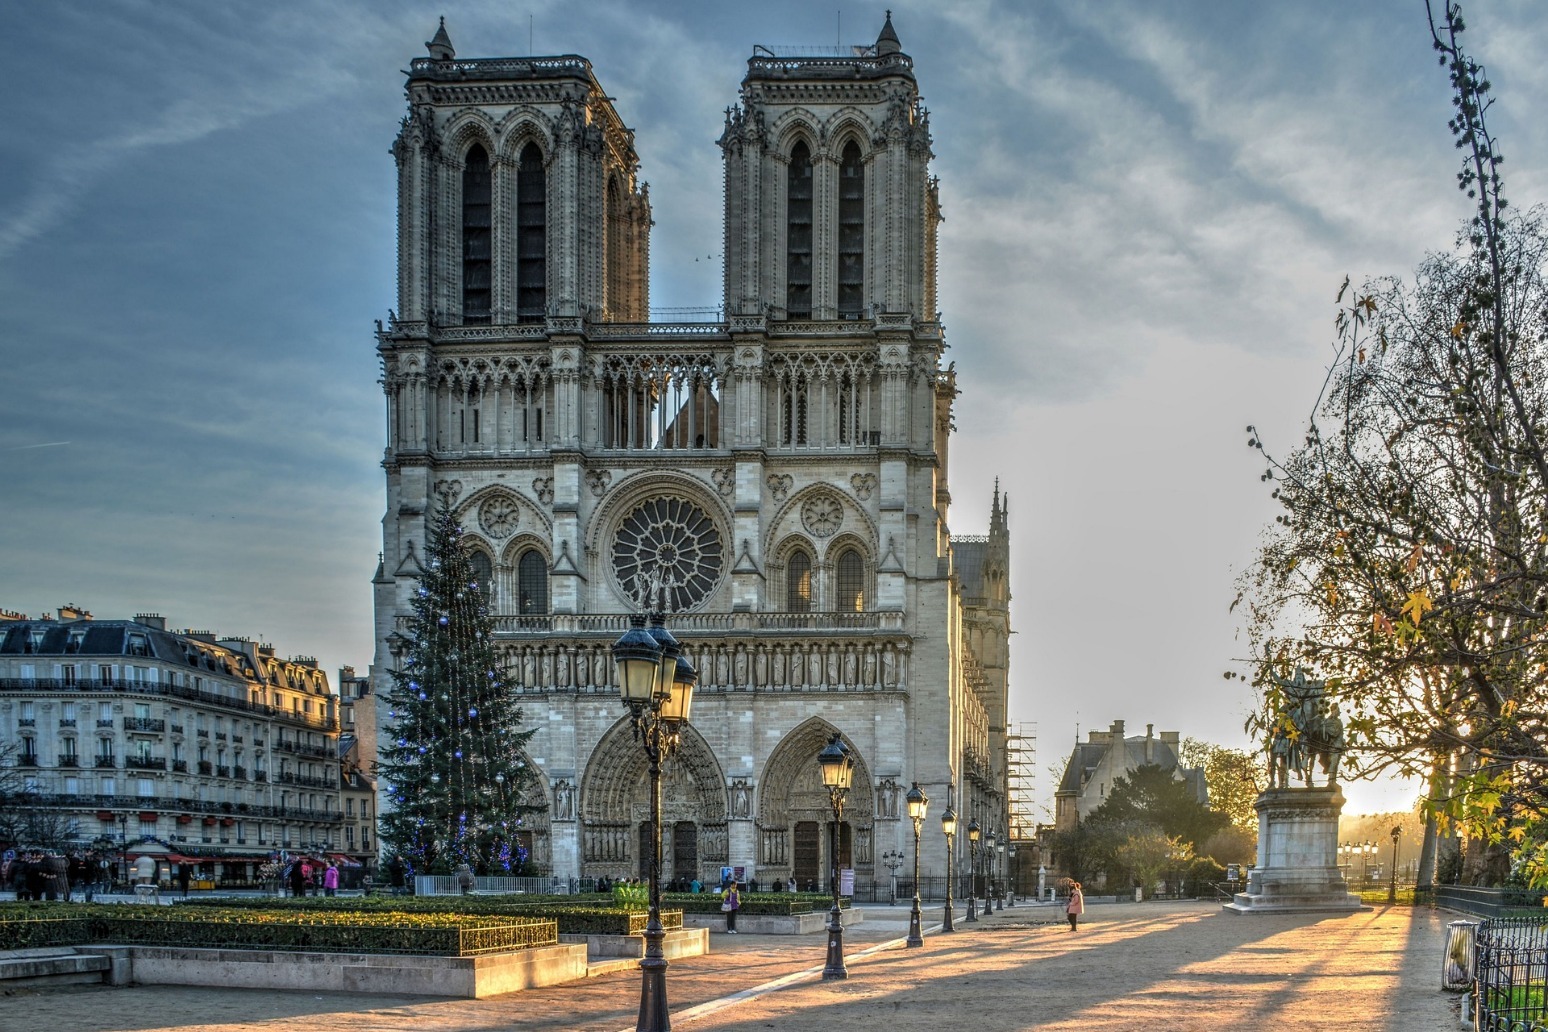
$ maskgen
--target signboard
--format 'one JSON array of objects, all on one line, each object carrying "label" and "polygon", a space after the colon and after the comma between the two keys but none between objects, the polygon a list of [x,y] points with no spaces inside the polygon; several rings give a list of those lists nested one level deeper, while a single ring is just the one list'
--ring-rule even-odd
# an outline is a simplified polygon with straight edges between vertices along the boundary
[{"label": "signboard", "polygon": [[840,872],[840,895],[852,897],[854,893],[855,873],[852,868],[843,868]]}]

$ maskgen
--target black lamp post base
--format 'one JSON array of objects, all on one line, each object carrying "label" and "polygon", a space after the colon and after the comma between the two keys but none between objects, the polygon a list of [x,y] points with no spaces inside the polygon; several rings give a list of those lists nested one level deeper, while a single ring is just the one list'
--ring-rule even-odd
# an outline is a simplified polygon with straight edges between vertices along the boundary
[{"label": "black lamp post base", "polygon": [[917,893],[913,900],[910,916],[909,932],[906,941],[906,947],[923,947],[921,901]]},{"label": "black lamp post base", "polygon": [[[654,944],[650,944],[650,933],[646,932],[647,944],[647,956],[640,961],[642,980],[640,1007],[636,1028],[637,1032],[670,1032],[671,1026],[666,993],[666,970],[668,963],[661,953],[661,934],[658,930]],[[650,952],[652,948],[656,951],[653,957]]]},{"label": "black lamp post base", "polygon": [[823,980],[847,979],[848,972],[844,960],[842,938],[842,926],[839,908],[835,906],[830,914],[830,922],[827,929],[828,935],[828,945],[825,965],[822,974]]},{"label": "black lamp post base", "polygon": [[969,922],[974,922],[978,921],[976,905],[976,897],[970,895],[967,904],[967,912],[965,920]]}]

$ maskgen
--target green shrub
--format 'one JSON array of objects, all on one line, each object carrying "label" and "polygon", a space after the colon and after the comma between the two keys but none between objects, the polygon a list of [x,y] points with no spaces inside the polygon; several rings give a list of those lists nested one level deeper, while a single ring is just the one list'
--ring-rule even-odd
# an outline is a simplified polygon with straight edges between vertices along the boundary
[{"label": "green shrub", "polygon": [[[771,893],[745,894],[741,894],[740,914],[768,916],[788,916],[811,913],[815,910],[826,910],[831,907],[831,896],[809,893]],[[720,912],[721,900],[717,893],[663,893],[663,904],[685,912],[701,914]],[[846,897],[840,897],[841,908],[848,909],[852,901]]]},{"label": "green shrub", "polygon": [[[276,899],[243,898],[230,900],[208,899],[179,901],[176,908],[220,908],[289,913],[434,914],[538,918],[555,921],[559,934],[642,934],[648,919],[647,912],[613,906],[602,896],[577,902],[574,896],[545,897],[553,902],[532,902],[533,897],[516,894],[501,895],[361,898],[335,897],[307,897]],[[660,914],[664,929],[682,928],[682,910],[670,910]]]}]

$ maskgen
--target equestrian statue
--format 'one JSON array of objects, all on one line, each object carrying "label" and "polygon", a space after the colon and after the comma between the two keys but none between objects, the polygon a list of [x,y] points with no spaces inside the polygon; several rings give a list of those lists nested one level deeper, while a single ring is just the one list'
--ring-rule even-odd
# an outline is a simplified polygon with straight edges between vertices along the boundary
[{"label": "equestrian statue", "polygon": [[1267,747],[1270,788],[1289,788],[1292,772],[1307,786],[1311,788],[1316,767],[1320,766],[1329,786],[1336,785],[1341,758],[1345,750],[1344,730],[1337,703],[1329,703],[1325,696],[1325,681],[1307,677],[1305,670],[1297,666],[1291,679],[1275,678],[1274,683],[1283,691],[1284,703],[1272,721],[1270,739]]}]

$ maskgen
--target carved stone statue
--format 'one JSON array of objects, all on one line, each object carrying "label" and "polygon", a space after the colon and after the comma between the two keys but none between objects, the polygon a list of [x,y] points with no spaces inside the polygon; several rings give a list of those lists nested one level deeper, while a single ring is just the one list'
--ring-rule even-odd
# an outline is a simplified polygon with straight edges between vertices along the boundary
[{"label": "carved stone statue", "polygon": [[1291,678],[1274,680],[1284,693],[1284,706],[1274,717],[1267,747],[1269,780],[1271,788],[1288,788],[1292,772],[1309,788],[1312,784],[1316,767],[1320,765],[1330,785],[1336,785],[1341,758],[1346,746],[1343,725],[1336,703],[1330,704],[1325,698],[1325,681],[1308,677],[1304,669],[1298,667]]}]

